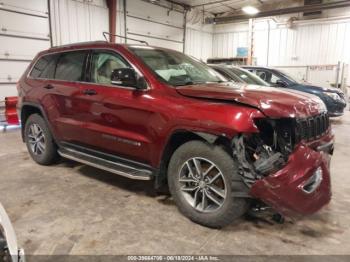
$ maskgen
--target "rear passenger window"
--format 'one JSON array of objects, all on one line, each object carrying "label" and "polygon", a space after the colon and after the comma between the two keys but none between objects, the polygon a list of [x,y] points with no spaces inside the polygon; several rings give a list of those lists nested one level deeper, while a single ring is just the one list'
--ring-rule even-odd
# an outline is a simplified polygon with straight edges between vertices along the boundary
[{"label": "rear passenger window", "polygon": [[70,52],[62,54],[59,58],[56,69],[55,78],[56,79],[70,81],[81,81],[83,76],[83,71],[84,63],[86,56],[87,52]]},{"label": "rear passenger window", "polygon": [[56,66],[58,55],[47,55],[42,57],[36,62],[30,74],[31,77],[36,78],[43,78],[50,79],[54,78],[54,74]]}]

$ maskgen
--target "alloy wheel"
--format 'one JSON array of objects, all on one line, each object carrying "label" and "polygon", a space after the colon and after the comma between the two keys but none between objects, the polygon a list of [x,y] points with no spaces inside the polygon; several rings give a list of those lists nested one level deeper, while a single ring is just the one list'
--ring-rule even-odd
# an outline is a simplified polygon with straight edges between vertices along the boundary
[{"label": "alloy wheel", "polygon": [[198,157],[194,157],[185,162],[180,171],[178,178],[181,192],[186,201],[195,209],[200,212],[214,212],[221,208],[225,201],[227,194],[227,184],[223,175],[219,168],[214,163],[207,159]]},{"label": "alloy wheel", "polygon": [[36,155],[42,155],[45,151],[45,136],[41,127],[37,124],[34,123],[30,125],[28,135],[28,141],[31,151]]}]

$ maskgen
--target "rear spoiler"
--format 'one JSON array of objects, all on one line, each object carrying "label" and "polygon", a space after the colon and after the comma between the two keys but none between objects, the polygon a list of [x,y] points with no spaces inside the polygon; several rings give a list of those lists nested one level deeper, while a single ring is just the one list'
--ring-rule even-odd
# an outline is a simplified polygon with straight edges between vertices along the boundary
[{"label": "rear spoiler", "polygon": [[17,108],[16,108],[18,100],[18,97],[7,97],[6,96],[5,101],[0,101],[0,125],[6,126],[9,125],[19,125],[19,119],[17,113]]}]

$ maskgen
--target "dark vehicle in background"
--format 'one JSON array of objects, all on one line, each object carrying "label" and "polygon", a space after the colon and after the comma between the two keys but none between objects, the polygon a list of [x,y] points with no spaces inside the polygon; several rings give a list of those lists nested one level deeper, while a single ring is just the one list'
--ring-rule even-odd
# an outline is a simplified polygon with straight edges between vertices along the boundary
[{"label": "dark vehicle in background", "polygon": [[346,105],[346,101],[344,93],[340,89],[334,88],[325,88],[311,85],[307,83],[300,82],[286,73],[280,70],[272,68],[252,66],[244,66],[242,67],[257,75],[262,79],[273,86],[278,87],[282,87],[300,91],[316,95],[324,102],[327,108],[329,116],[334,117],[343,115]]},{"label": "dark vehicle in background", "polygon": [[255,85],[266,86],[272,86],[266,82],[256,75],[250,72],[249,71],[238,67],[227,65],[209,64],[209,66],[229,80],[230,80],[237,83],[243,83]]},{"label": "dark vehicle in background", "polygon": [[[144,180],[154,180],[155,187],[168,186],[175,202],[181,212],[195,222],[211,227],[223,227],[245,213],[253,201],[264,202],[283,215],[312,214],[328,203],[331,198],[330,173],[329,165],[332,152],[334,138],[325,106],[318,97],[300,95],[276,88],[230,82],[210,67],[179,52],[162,48],[140,45],[125,45],[102,42],[92,42],[56,47],[39,53],[18,82],[19,98],[17,108],[21,117],[23,139],[33,160],[42,165],[53,164],[60,156],[133,179]],[[158,216],[151,212],[144,216]]]}]

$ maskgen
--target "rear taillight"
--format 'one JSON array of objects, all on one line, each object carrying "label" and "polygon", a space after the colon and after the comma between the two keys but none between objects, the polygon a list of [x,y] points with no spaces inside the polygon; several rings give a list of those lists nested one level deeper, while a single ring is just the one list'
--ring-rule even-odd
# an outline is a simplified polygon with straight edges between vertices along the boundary
[{"label": "rear taillight", "polygon": [[19,119],[17,113],[17,108],[18,97],[7,97],[5,98],[4,107],[4,112],[5,120],[8,125],[18,125],[19,123]]}]

